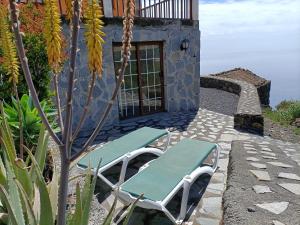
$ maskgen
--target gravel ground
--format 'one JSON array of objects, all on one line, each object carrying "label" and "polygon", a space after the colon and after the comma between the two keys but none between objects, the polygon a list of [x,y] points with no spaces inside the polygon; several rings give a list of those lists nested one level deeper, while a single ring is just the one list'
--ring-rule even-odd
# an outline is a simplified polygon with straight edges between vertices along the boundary
[{"label": "gravel ground", "polygon": [[236,111],[239,98],[239,96],[231,93],[216,89],[210,88],[202,88],[201,86],[200,91],[200,107],[203,108],[220,113],[231,116],[233,116]]},{"label": "gravel ground", "polygon": [[264,120],[264,134],[267,136],[269,136],[275,139],[281,139],[279,140],[295,143],[300,143],[300,135],[296,135],[293,131],[293,127],[292,126],[288,127],[281,126],[281,125],[272,121],[268,118],[265,117]]},{"label": "gravel ground", "polygon": [[[224,204],[224,224],[245,225],[265,225],[272,224],[272,220],[277,220],[282,222],[287,225],[300,225],[300,210],[299,197],[291,192],[287,191],[278,185],[278,183],[296,183],[296,181],[278,178],[277,179],[278,172],[284,172],[299,173],[299,167],[280,150],[279,150],[275,144],[272,149],[281,162],[294,166],[288,169],[267,165],[268,169],[263,171],[269,171],[271,179],[270,181],[258,181],[248,170],[258,170],[254,167],[250,166],[249,161],[246,161],[246,157],[252,156],[247,153],[242,144],[242,140],[233,142],[228,169],[227,189],[225,192],[223,200]],[[256,207],[255,204],[277,202],[285,201],[290,203],[288,207],[282,214],[277,215]],[[252,185],[266,185],[271,188],[272,193],[256,194],[252,189]],[[260,149],[257,143],[253,143],[256,149]],[[258,163],[264,163],[271,160],[262,160]],[[259,158],[260,155],[252,155]]]}]

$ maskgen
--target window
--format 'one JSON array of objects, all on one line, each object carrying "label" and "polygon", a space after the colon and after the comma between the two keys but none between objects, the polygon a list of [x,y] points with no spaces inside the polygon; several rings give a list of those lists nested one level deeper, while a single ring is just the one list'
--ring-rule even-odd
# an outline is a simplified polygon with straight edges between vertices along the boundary
[{"label": "window", "polygon": [[[118,96],[120,118],[126,118],[149,114],[156,112],[162,111],[164,107],[163,90],[163,74],[161,52],[162,54],[162,43],[156,42],[158,43],[132,43],[131,57],[124,75],[124,83],[122,84],[120,92]],[[115,70],[116,76],[121,64],[121,45],[116,44],[113,49],[113,53]]]}]

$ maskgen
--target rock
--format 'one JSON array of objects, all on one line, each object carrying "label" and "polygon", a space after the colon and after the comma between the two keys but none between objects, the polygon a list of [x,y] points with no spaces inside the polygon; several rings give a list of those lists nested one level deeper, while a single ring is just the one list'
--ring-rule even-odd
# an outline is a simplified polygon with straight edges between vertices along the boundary
[{"label": "rock", "polygon": [[264,171],[256,170],[250,170],[250,172],[254,174],[258,179],[259,180],[266,181],[270,181],[271,179],[268,172]]},{"label": "rock", "polygon": [[255,208],[249,207],[247,209],[248,212],[255,212],[257,210],[253,209]]},{"label": "rock", "polygon": [[258,194],[268,193],[272,192],[268,186],[259,185],[255,185],[254,187],[253,185],[253,190]]},{"label": "rock", "polygon": [[300,118],[296,118],[296,119],[293,123],[293,125],[299,128],[300,126]]},{"label": "rock", "polygon": [[291,165],[280,162],[266,162],[269,164],[280,167],[285,168],[291,168],[294,166],[291,166]]},{"label": "rock", "polygon": [[278,176],[280,178],[284,178],[288,179],[299,180],[300,182],[300,176],[296,175],[298,174],[288,173],[280,172]]},{"label": "rock", "polygon": [[300,195],[300,184],[290,183],[282,183],[278,184],[278,185],[293,193],[297,195]]},{"label": "rock", "polygon": [[260,208],[264,209],[270,212],[278,215],[279,214],[280,214],[286,210],[289,204],[289,202],[271,202],[273,203],[269,203],[255,204],[255,205]]}]

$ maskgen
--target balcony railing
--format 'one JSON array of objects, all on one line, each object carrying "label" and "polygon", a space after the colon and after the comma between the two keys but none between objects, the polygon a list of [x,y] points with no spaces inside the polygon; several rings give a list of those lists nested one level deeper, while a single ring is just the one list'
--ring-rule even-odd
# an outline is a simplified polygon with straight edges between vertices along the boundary
[{"label": "balcony railing", "polygon": [[[135,0],[136,6],[136,17],[153,18],[176,19],[181,19],[198,20],[198,0]],[[127,0],[99,0],[99,3],[103,9],[104,15],[106,17],[123,17],[125,5]],[[66,15],[66,6],[64,0],[57,0],[58,5],[61,15]],[[31,0],[31,2],[43,4],[45,0]],[[15,0],[19,3],[28,3],[30,0]],[[0,0],[0,2],[4,1],[5,2],[9,0]],[[84,13],[84,6],[82,10]],[[88,1],[84,0],[82,1]]]},{"label": "balcony railing", "polygon": [[[193,3],[198,1],[188,0],[136,0],[136,16],[140,17],[153,18],[157,18],[180,19],[197,19],[193,17]],[[123,16],[125,0],[112,0],[112,4],[113,14],[114,17],[118,17]],[[107,4],[109,3],[107,2],[104,3]],[[197,4],[195,7],[199,6]]]}]

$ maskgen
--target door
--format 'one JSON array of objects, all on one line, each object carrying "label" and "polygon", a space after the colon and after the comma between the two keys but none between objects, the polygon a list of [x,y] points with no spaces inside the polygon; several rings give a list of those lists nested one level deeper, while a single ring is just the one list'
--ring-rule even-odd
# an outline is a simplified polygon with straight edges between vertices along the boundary
[{"label": "door", "polygon": [[[122,84],[120,92],[118,96],[119,108],[119,114],[121,119],[144,115],[162,111],[164,108],[163,69],[162,54],[162,42],[145,42],[141,43],[132,43],[131,56],[125,72],[124,79],[124,83]],[[117,72],[121,64],[121,44],[114,44],[113,51],[115,71],[117,76]]]}]

